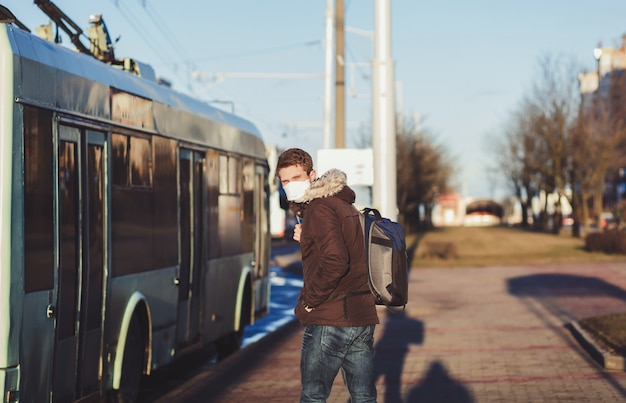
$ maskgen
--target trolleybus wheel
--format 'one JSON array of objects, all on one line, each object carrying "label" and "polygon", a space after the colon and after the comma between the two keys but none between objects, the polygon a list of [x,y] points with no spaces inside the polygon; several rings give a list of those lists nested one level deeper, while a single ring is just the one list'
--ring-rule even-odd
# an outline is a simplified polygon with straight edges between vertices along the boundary
[{"label": "trolleybus wheel", "polygon": [[242,311],[240,316],[239,331],[234,331],[222,337],[216,341],[217,353],[218,362],[222,360],[236,352],[240,349],[246,324],[249,323],[251,312],[249,295],[245,295],[242,305]]},{"label": "trolleybus wheel", "polygon": [[129,325],[124,351],[122,366],[122,370],[119,390],[111,390],[109,402],[119,403],[134,402],[138,399],[139,388],[143,370],[143,356],[144,350],[142,341],[141,326],[139,320],[134,314]]}]

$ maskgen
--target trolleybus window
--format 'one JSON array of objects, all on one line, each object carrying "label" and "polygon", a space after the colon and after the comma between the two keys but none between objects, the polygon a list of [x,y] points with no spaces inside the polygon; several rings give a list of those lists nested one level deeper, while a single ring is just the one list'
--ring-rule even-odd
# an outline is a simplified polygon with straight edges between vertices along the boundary
[{"label": "trolleybus window", "polygon": [[112,134],[113,162],[113,184],[120,186],[129,186],[140,188],[151,188],[153,179],[152,166],[152,149],[150,140],[144,138],[119,134]]},{"label": "trolleybus window", "polygon": [[219,160],[219,190],[220,194],[239,194],[240,188],[239,159],[232,156],[220,155]]},{"label": "trolleybus window", "polygon": [[53,180],[52,126],[52,112],[28,106],[24,106],[24,253],[24,282],[25,292],[29,292],[50,289],[54,288],[54,270],[53,195]]},{"label": "trolleybus window", "polygon": [[254,194],[255,178],[254,165],[253,161],[243,158],[243,176],[243,214],[244,218],[243,222],[242,241],[242,246],[243,250],[253,250],[254,247],[255,233],[254,229],[257,224],[256,219],[256,214],[260,214],[260,212],[255,211]]},{"label": "trolleybus window", "polygon": [[118,134],[112,134],[111,138],[112,152],[112,184],[119,186],[128,186],[128,177],[127,136]]},{"label": "trolleybus window", "polygon": [[134,137],[130,137],[130,148],[129,157],[131,180],[131,185],[134,187],[143,187],[147,188],[152,186],[152,172],[151,168],[152,164],[152,155],[150,141],[144,138]]},{"label": "trolleybus window", "polygon": [[[57,321],[58,337],[66,338],[75,334],[75,316],[77,304],[77,282],[78,260],[76,243],[78,239],[78,185],[77,148],[75,143],[63,141],[59,146],[59,203],[60,207],[59,228],[60,255],[59,278],[58,317]],[[59,129],[79,131],[77,129],[64,127]]]}]

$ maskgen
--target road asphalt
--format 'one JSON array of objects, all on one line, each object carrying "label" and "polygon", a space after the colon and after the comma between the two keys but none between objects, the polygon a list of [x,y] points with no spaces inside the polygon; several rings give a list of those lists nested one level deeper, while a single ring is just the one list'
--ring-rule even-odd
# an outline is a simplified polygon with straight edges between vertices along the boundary
[{"label": "road asphalt", "polygon": [[[585,341],[585,336],[576,330],[577,321],[586,317],[626,311],[626,263],[581,264],[437,269],[412,269],[410,275],[410,298],[405,310],[393,311],[379,306],[380,323],[375,334],[378,401],[392,403],[434,402],[626,402],[626,372],[609,368],[599,359],[603,352]],[[219,371],[197,377],[182,390],[165,397],[159,401],[204,402],[298,402],[300,388],[299,360],[302,329],[298,323],[291,322],[275,333],[221,363]],[[328,402],[347,403],[350,396],[338,375]]]}]

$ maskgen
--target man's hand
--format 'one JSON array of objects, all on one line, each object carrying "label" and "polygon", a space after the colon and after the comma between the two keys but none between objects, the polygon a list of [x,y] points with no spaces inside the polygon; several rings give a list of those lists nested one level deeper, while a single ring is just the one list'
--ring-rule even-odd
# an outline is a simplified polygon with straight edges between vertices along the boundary
[{"label": "man's hand", "polygon": [[301,224],[296,224],[294,228],[294,232],[293,239],[298,242],[300,242],[301,230],[302,232]]}]

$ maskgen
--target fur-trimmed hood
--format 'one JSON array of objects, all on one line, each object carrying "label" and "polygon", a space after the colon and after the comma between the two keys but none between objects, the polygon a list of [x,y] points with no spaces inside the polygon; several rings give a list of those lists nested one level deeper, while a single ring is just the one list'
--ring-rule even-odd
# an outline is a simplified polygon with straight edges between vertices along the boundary
[{"label": "fur-trimmed hood", "polygon": [[[347,176],[343,171],[336,169],[330,169],[324,174],[312,183],[305,193],[302,199],[304,203],[308,203],[314,199],[328,197],[337,195],[349,202],[353,203],[355,199],[355,194],[347,185]],[[345,189],[349,191],[347,195],[340,194]]]}]

